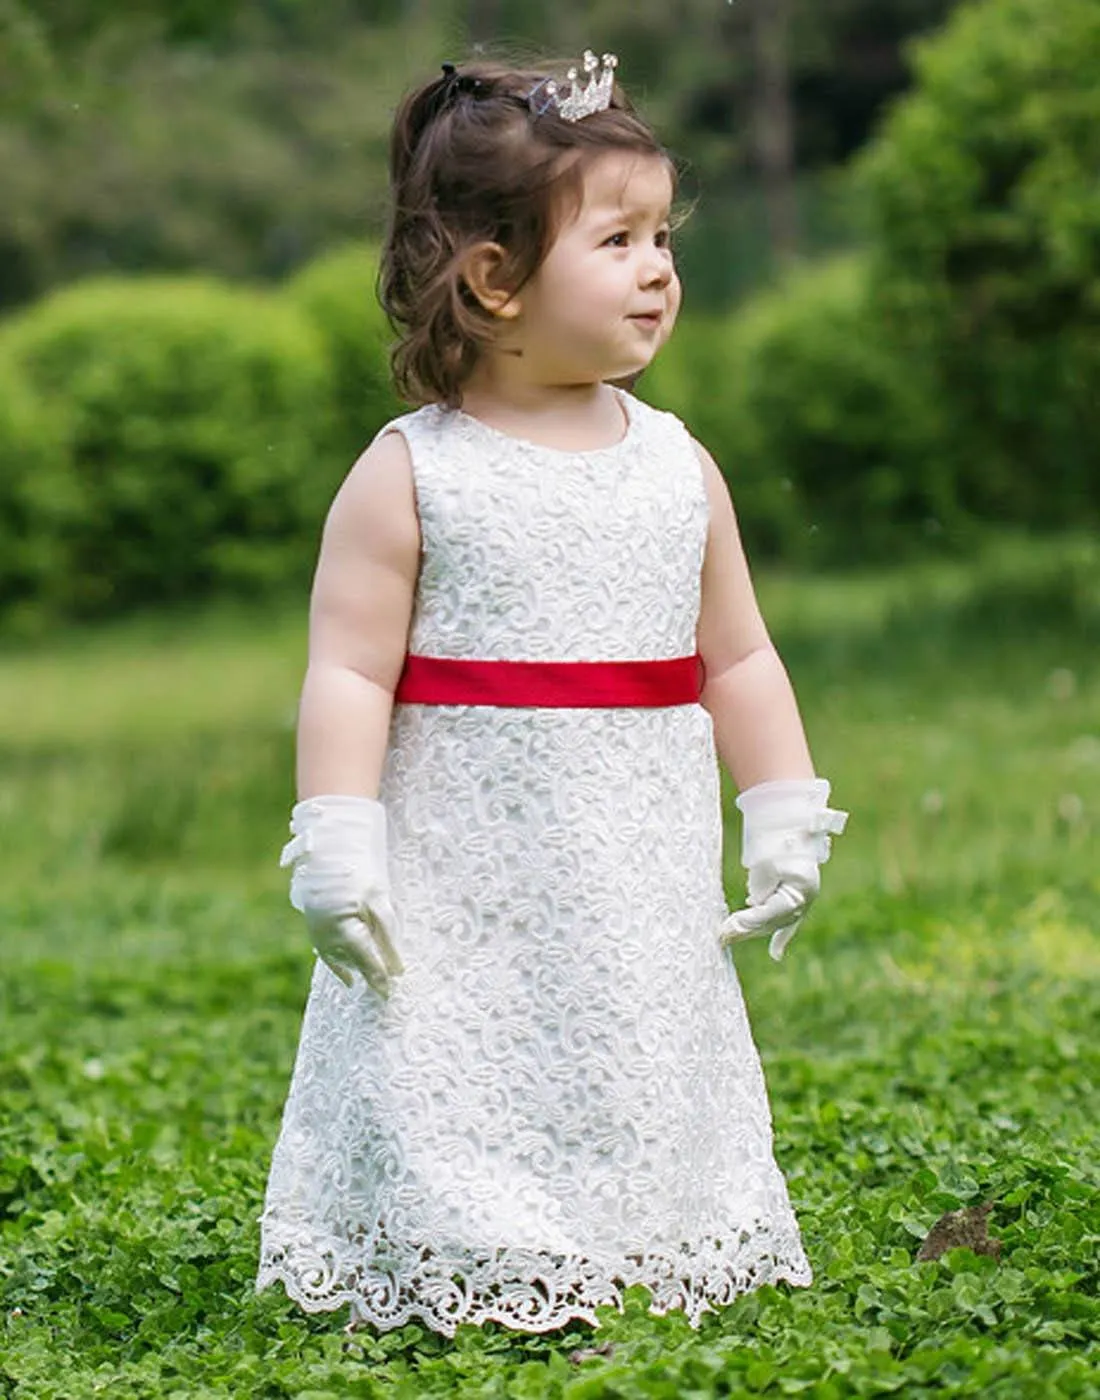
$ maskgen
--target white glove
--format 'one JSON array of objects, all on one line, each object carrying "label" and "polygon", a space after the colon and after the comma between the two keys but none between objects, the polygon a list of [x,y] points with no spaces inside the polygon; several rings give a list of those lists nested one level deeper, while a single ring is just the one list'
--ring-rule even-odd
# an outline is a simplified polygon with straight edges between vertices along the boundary
[{"label": "white glove", "polygon": [[768,952],[778,962],[820,888],[819,867],[830,858],[830,835],[842,833],[849,813],[828,808],[830,785],[825,779],[806,780],[776,780],[758,784],[740,794],[735,803],[743,815],[742,862],[748,871],[748,906],[729,915],[718,931],[722,944],[772,934]]},{"label": "white glove", "polygon": [[294,838],[281,850],[280,867],[293,866],[289,902],[305,916],[315,951],[347,988],[352,988],[356,969],[380,996],[388,996],[391,978],[405,970],[392,944],[398,921],[391,903],[388,871],[385,809],[378,800],[359,796],[331,795],[309,798],[294,805],[289,826]]}]

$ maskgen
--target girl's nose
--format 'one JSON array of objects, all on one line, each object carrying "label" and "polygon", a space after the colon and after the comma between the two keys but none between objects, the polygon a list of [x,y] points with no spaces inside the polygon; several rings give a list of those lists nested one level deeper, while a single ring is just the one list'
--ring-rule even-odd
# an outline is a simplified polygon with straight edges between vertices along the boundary
[{"label": "girl's nose", "polygon": [[645,260],[641,270],[642,285],[647,286],[667,287],[674,274],[674,266],[671,252],[663,249],[653,249]]}]

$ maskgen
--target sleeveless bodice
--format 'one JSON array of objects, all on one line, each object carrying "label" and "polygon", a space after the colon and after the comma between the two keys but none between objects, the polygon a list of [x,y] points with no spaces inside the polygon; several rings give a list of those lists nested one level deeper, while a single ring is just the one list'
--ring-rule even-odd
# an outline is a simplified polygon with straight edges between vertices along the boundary
[{"label": "sleeveless bodice", "polygon": [[413,457],[423,556],[408,650],[418,654],[485,659],[544,660],[658,659],[693,653],[708,510],[700,463],[687,431],[677,418],[621,393],[631,419],[624,439],[612,447],[584,453],[556,450],[510,437],[463,413],[430,405],[400,421]]}]

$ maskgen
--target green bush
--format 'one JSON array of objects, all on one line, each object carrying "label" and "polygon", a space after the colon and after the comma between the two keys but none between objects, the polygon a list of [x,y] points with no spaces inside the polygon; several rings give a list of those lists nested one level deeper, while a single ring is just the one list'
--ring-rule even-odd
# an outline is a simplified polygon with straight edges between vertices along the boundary
[{"label": "green bush", "polygon": [[874,294],[884,324],[942,408],[951,429],[947,445],[963,505],[978,515],[1045,525],[1095,523],[1100,517],[1100,346],[1096,332],[1100,298],[1100,6],[1093,0],[983,0],[959,8],[943,32],[915,48],[917,87],[895,110],[857,167],[857,183],[867,204],[875,253]]},{"label": "green bush", "polygon": [[[274,297],[197,278],[136,280],[104,279],[73,285],[7,324],[0,348],[18,367],[63,432],[75,474],[76,509],[67,514],[60,534],[66,567],[51,596],[59,614],[80,618],[120,612],[137,605],[193,599],[212,594],[253,595],[308,578],[322,516],[335,483],[335,470],[317,450],[316,436],[330,411],[331,391],[324,352],[306,317]],[[59,457],[39,468],[51,482],[64,467]]]},{"label": "green bush", "polygon": [[647,398],[679,413],[716,458],[729,481],[744,535],[753,553],[822,564],[887,557],[923,544],[961,523],[951,480],[941,472],[935,413],[877,332],[868,299],[866,261],[860,256],[845,256],[802,268],[747,303],[731,318],[681,326],[644,381]]},{"label": "green bush", "polygon": [[692,434],[714,457],[729,482],[739,515],[741,528],[754,554],[788,555],[798,527],[798,512],[784,479],[786,472],[747,448],[744,415],[733,394],[735,321],[728,317],[686,315],[680,320],[670,340],[638,382],[635,392],[651,404],[678,414]]},{"label": "green bush", "polygon": [[334,392],[334,411],[331,424],[333,453],[349,466],[384,422],[407,410],[391,388],[387,350],[394,337],[376,296],[377,252],[356,244],[341,247],[315,260],[286,285],[287,296],[310,318],[326,346]]},{"label": "green bush", "polygon": [[9,356],[0,355],[0,608],[7,633],[34,634],[50,614],[50,602],[66,568],[62,540],[76,513],[78,496],[63,422],[32,393]]},{"label": "green bush", "polygon": [[951,477],[941,471],[935,410],[881,338],[868,299],[866,262],[859,255],[850,255],[802,268],[743,308],[729,328],[727,409],[738,438],[737,452],[762,498],[764,481],[778,481],[789,499],[783,518],[773,505],[769,515],[784,522],[783,552],[788,556],[826,564],[893,557],[961,525]]},{"label": "green bush", "polygon": [[854,182],[869,217],[870,248],[796,271],[747,303],[730,320],[685,321],[638,391],[679,413],[718,459],[731,484],[746,536],[755,551],[818,564],[892,557],[932,541],[969,545],[980,521],[1051,527],[1100,521],[1100,185],[1100,9],[1094,0],[1071,0],[1053,10],[1045,0],[981,0],[961,8],[945,32],[917,50],[918,89],[897,106],[871,150],[855,165]]}]

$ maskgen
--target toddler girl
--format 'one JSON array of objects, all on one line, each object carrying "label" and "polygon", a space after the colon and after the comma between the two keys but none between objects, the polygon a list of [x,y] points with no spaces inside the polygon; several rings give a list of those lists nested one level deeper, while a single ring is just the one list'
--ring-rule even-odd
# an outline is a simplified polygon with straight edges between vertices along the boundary
[{"label": "toddler girl", "polygon": [[[283,861],[318,955],[266,1194],[257,1289],[276,1281],[308,1312],[350,1305],[352,1324],[391,1328],[415,1317],[447,1336],[463,1321],[544,1332],[621,1302],[624,1286],[645,1284],[655,1313],[682,1308],[690,1321],[762,1283],[809,1284],[810,1272],[773,1149],[766,1089],[728,943],[767,933],[778,958],[819,887],[818,868],[845,816],[827,808],[829,784],[815,777],[792,689],[758,612],[726,487],[714,461],[678,420],[623,389],[654,357],[679,309],[670,234],[677,168],[613,80],[614,57],[587,58],[581,81],[480,61],[430,80],[400,103],[391,144],[392,209],[380,277],[381,298],[401,337],[394,351],[395,382],[414,409],[384,426],[349,472],[326,521],[315,580],[298,733],[298,795]],[[740,790],[749,906],[730,915],[722,891],[718,754]]]}]

